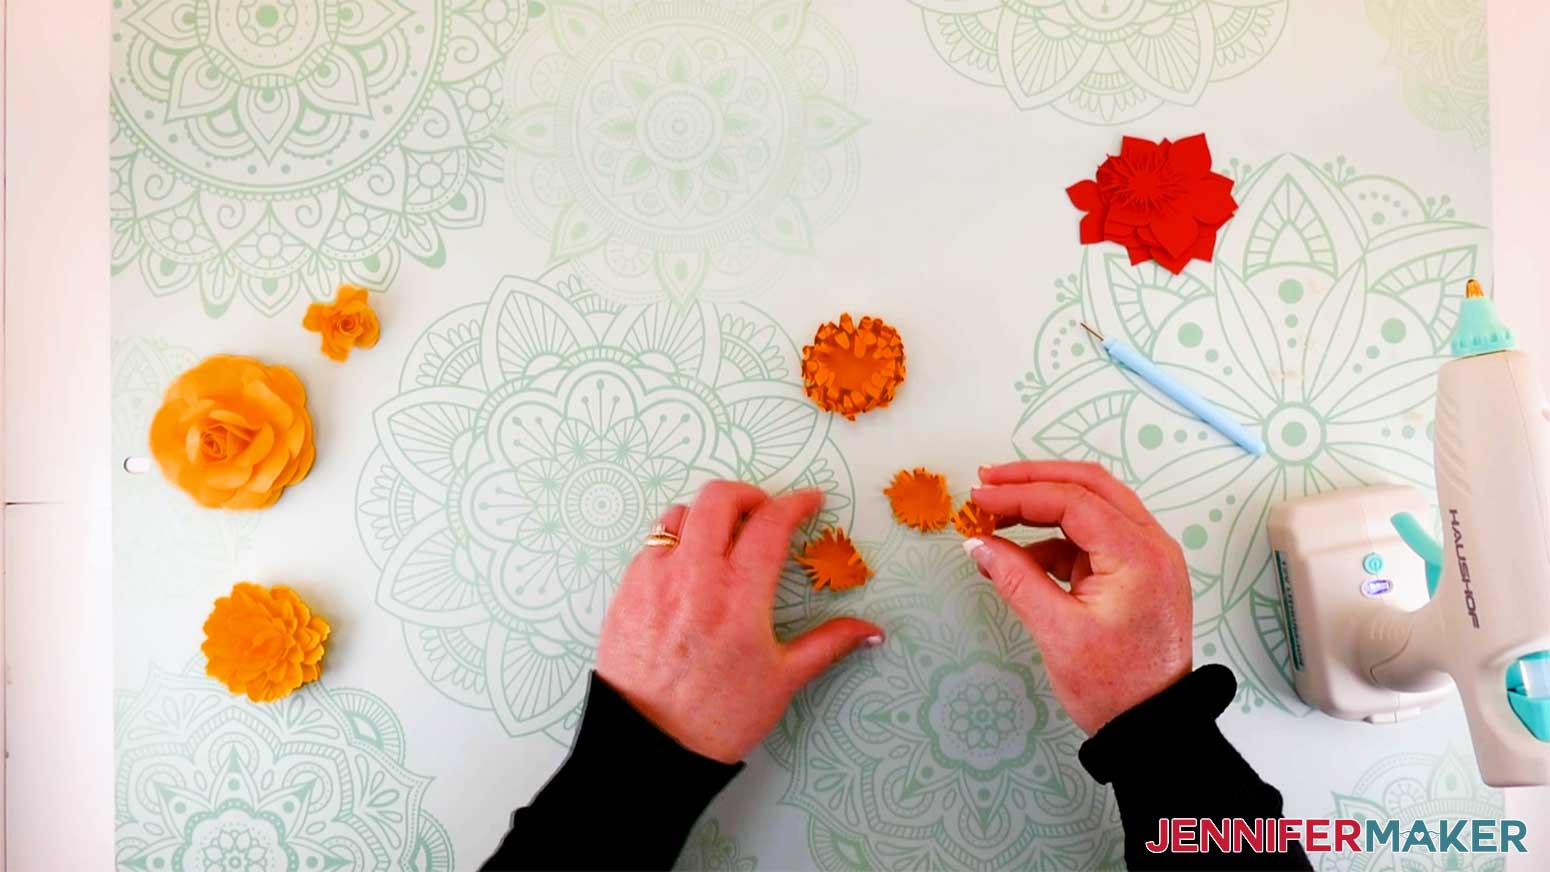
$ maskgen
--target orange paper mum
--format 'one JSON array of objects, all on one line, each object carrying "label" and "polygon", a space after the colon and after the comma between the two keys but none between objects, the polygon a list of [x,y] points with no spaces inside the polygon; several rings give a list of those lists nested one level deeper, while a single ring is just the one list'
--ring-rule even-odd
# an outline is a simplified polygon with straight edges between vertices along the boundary
[{"label": "orange paper mum", "polygon": [[971,500],[967,500],[953,516],[952,521],[957,532],[965,538],[982,538],[995,534],[997,527],[997,517]]},{"label": "orange paper mum", "polygon": [[861,586],[874,574],[844,531],[836,528],[829,528],[807,543],[802,554],[796,558],[812,582],[815,590],[826,586],[835,592]]},{"label": "orange paper mum", "polygon": [[166,478],[193,496],[202,505],[214,508],[255,509],[269,506],[279,498],[285,487],[301,481],[309,472],[315,456],[312,425],[302,384],[289,369],[246,357],[219,355],[208,358],[178,377],[168,389],[151,423],[149,446]]},{"label": "orange paper mum", "polygon": [[325,355],[337,361],[345,361],[353,347],[372,348],[379,339],[380,329],[376,314],[369,304],[367,289],[343,283],[337,290],[333,304],[314,303],[309,306],[303,321],[304,329],[322,334],[321,349]]},{"label": "orange paper mum", "polygon": [[282,698],[305,683],[318,679],[330,626],[312,611],[291,588],[280,586],[268,588],[248,582],[238,582],[229,596],[218,598],[203,627],[206,639],[201,648],[208,660],[206,673],[222,682],[231,692],[246,694],[253,702],[269,702]]},{"label": "orange paper mum", "polygon": [[849,313],[844,313],[838,323],[830,322],[820,325],[812,344],[803,348],[802,372],[805,392],[821,409],[842,414],[850,421],[857,415],[889,404],[905,377],[904,351],[899,333],[880,319],[868,316],[854,324]]},{"label": "orange paper mum", "polygon": [[947,525],[952,515],[952,500],[947,488],[945,477],[922,468],[917,468],[912,471],[902,470],[897,473],[884,493],[889,499],[894,518],[899,523],[924,532],[939,530]]}]

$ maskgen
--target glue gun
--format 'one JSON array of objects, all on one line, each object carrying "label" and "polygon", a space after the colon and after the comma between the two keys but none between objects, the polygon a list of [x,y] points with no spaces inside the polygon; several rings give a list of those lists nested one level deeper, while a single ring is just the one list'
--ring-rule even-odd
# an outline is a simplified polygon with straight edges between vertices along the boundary
[{"label": "glue gun", "polygon": [[1389,486],[1345,489],[1274,505],[1268,529],[1280,583],[1296,688],[1306,702],[1334,716],[1382,723],[1406,717],[1447,696],[1450,682],[1460,693],[1483,781],[1492,786],[1550,785],[1550,409],[1531,357],[1512,348],[1514,338],[1472,279],[1451,344],[1455,358],[1439,368],[1435,419],[1435,472],[1443,541],[1437,542],[1417,518],[1429,514],[1424,498],[1413,489]]}]

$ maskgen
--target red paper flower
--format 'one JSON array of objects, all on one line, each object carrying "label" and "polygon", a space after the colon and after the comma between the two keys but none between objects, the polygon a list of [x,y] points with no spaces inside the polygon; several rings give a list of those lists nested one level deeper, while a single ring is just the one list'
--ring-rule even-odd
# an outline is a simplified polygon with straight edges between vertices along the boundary
[{"label": "red paper flower", "polygon": [[1126,246],[1132,265],[1152,259],[1176,275],[1193,259],[1212,260],[1217,231],[1235,212],[1237,205],[1231,194],[1233,180],[1211,171],[1211,158],[1204,133],[1173,142],[1165,139],[1160,143],[1124,136],[1120,154],[1109,156],[1097,170],[1096,180],[1083,180],[1066,189],[1072,204],[1087,213],[1080,223],[1080,241],[1086,245],[1109,240]]}]

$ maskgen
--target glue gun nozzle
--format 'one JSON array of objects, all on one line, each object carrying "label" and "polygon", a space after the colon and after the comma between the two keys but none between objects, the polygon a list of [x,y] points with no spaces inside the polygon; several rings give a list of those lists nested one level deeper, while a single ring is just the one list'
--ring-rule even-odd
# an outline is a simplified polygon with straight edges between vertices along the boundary
[{"label": "glue gun nozzle", "polygon": [[1483,288],[1476,278],[1470,278],[1466,284],[1466,298],[1479,298],[1484,296]]},{"label": "glue gun nozzle", "polygon": [[1098,331],[1084,321],[1085,322],[1080,322],[1082,328],[1100,342],[1100,343],[1104,341],[1104,336]]}]

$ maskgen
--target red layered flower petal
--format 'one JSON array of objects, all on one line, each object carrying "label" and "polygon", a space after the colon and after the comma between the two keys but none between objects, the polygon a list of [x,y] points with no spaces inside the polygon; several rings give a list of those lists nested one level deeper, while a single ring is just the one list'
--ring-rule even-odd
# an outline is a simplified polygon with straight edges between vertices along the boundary
[{"label": "red layered flower petal", "polygon": [[1176,275],[1182,272],[1191,259],[1191,254],[1174,255],[1162,248],[1151,248],[1150,253],[1151,259],[1170,272]]},{"label": "red layered flower petal", "polygon": [[1104,214],[1101,209],[1087,213],[1081,220],[1079,228],[1079,236],[1081,244],[1092,244],[1105,241],[1104,228]]},{"label": "red layered flower petal", "polygon": [[1145,231],[1145,227],[1121,222],[1116,219],[1110,214],[1103,224],[1103,237],[1100,241],[1106,241],[1117,242],[1123,245],[1127,245],[1134,241],[1140,241],[1138,234]]},{"label": "red layered flower petal", "polygon": [[1193,178],[1199,178],[1211,172],[1211,157],[1204,133],[1187,137],[1172,143],[1169,152],[1169,165],[1183,175]]},{"label": "red layered flower petal", "polygon": [[[1159,149],[1159,144],[1138,137],[1124,136],[1122,140],[1120,158],[1131,163],[1155,158]],[[1167,140],[1162,141],[1166,145]]]},{"label": "red layered flower petal", "polygon": [[1150,228],[1158,243],[1173,256],[1185,255],[1192,248],[1200,230],[1200,224],[1186,211],[1162,213],[1151,222]]},{"label": "red layered flower petal", "polygon": [[1085,211],[1089,211],[1101,208],[1102,204],[1097,182],[1093,180],[1084,179],[1067,188],[1068,197],[1074,206]]},{"label": "red layered flower petal", "polygon": [[1234,181],[1222,175],[1211,173],[1201,179],[1197,187],[1191,191],[1188,200],[1188,207],[1195,218],[1203,223],[1220,225],[1230,218],[1235,212],[1237,204],[1231,194]]},{"label": "red layered flower petal", "polygon": [[1203,228],[1197,239],[1194,247],[1190,253],[1190,257],[1210,262],[1214,256],[1214,249],[1217,233],[1217,228],[1213,227],[1208,229]]}]

